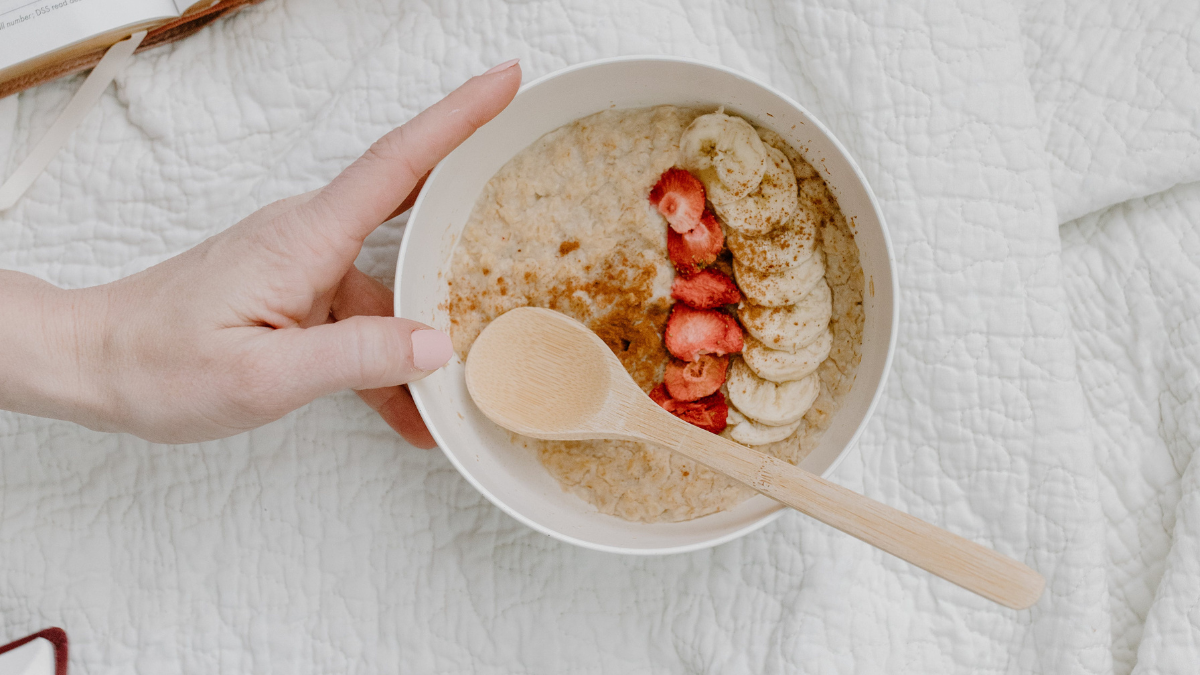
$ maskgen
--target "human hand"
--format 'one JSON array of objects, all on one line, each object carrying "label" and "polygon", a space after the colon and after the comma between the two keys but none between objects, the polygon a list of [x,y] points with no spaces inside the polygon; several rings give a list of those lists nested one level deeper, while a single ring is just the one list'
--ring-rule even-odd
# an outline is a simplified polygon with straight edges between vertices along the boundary
[{"label": "human hand", "polygon": [[106,430],[124,431],[159,442],[190,442],[228,436],[273,421],[320,396],[350,387],[411,443],[424,448],[435,445],[404,385],[442,366],[452,355],[449,337],[423,324],[392,316],[392,292],[353,266],[365,238],[381,223],[411,206],[422,179],[442,158],[512,101],[522,75],[515,63],[474,78],[411,121],[387,134],[324,188],[269,205],[194,248],[145,271],[102,287],[62,292],[56,312],[70,319],[55,341],[74,342],[77,374],[66,410],[50,406],[47,413]]}]

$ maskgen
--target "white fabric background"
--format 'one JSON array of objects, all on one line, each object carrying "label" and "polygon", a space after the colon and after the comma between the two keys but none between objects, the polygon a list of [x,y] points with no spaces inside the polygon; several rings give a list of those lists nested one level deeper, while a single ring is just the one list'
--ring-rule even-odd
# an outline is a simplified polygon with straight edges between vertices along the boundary
[{"label": "white fabric background", "polygon": [[1200,606],[1200,474],[1190,461],[1200,439],[1200,252],[1200,184],[1193,183],[1144,199],[1137,199],[1063,226],[1066,286],[1079,345],[1080,374],[1087,396],[1100,474],[1099,483],[1108,522],[1109,580],[1112,616],[1112,650],[1120,671],[1154,673],[1190,673],[1198,667],[1197,611]]},{"label": "white fabric background", "polygon": [[[859,2],[457,1],[331,3],[269,0],[176,45],[138,56],[19,205],[0,217],[0,263],[72,288],[110,281],[176,254],[272,200],[319,186],[378,137],[480,70],[518,55],[529,79],[573,63],[616,54],[669,53],[723,63],[782,88],[829,124],[864,169],[884,208],[900,264],[902,320],[895,363],[883,404],[836,480],[1021,559],[1047,575],[1047,594],[1032,611],[1003,610],[794,513],[742,540],[705,552],[650,560],[580,551],[527,530],[487,503],[437,454],[409,448],[351,395],[330,396],[262,429],[220,442],[172,448],[26,416],[0,415],[0,634],[16,637],[53,623],[69,630],[73,672],[398,672],[553,673],[565,672],[1060,673],[1193,673],[1200,657],[1200,473],[1187,462],[1200,437],[1197,403],[1199,255],[1200,177],[1200,36],[1194,3]],[[12,169],[78,85],[78,77],[0,101],[0,168]],[[372,235],[359,263],[389,284],[403,223],[394,221]]]}]

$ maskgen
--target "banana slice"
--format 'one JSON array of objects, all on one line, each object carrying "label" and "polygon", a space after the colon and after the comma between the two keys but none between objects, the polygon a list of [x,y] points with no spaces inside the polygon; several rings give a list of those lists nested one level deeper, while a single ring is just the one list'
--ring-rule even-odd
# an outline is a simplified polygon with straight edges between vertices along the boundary
[{"label": "banana slice", "polygon": [[794,305],[778,308],[761,307],[744,302],[739,305],[739,317],[746,330],[769,348],[793,352],[815,340],[828,326],[832,313],[832,295],[828,284],[822,280],[806,295]]},{"label": "banana slice", "polygon": [[793,434],[802,423],[803,419],[788,425],[776,426],[769,426],[757,423],[738,412],[736,408],[730,407],[728,411],[727,422],[728,426],[723,434],[735,441],[744,445],[753,446],[764,445],[784,440]]},{"label": "banana slice", "polygon": [[750,302],[763,307],[781,307],[793,304],[813,289],[825,274],[824,256],[818,251],[798,266],[773,274],[765,274],[746,267],[735,257],[733,261],[733,269],[737,285]]},{"label": "banana slice", "polygon": [[761,378],[778,383],[802,379],[815,372],[828,357],[832,349],[833,337],[832,333],[827,327],[816,339],[793,352],[771,349],[751,335],[745,336],[744,346],[742,356],[748,366]]},{"label": "banana slice", "polygon": [[798,208],[798,190],[794,173],[784,153],[772,147],[767,147],[767,167],[758,187],[742,199],[726,203],[713,202],[716,212],[730,228],[746,236],[764,236],[788,221]]},{"label": "banana slice", "polygon": [[762,237],[748,237],[731,228],[727,230],[726,242],[732,254],[743,266],[765,274],[771,274],[795,267],[806,261],[813,255],[817,245],[817,235],[821,219],[820,214],[802,201],[788,222]]},{"label": "banana slice", "polygon": [[798,152],[777,133],[764,127],[759,127],[757,130],[761,139],[767,146],[775,148],[783,152],[787,158],[792,168],[798,183],[803,180],[819,175],[813,166],[805,160],[802,155]]},{"label": "banana slice", "polygon": [[718,112],[697,117],[681,136],[680,146],[684,167],[694,172],[705,186],[708,199],[715,205],[739,200],[750,194],[759,186],[767,169],[767,149],[752,126],[743,119]]},{"label": "banana slice", "polygon": [[726,385],[731,403],[745,416],[767,426],[784,426],[798,422],[812,405],[820,390],[820,380],[814,373],[800,380],[781,383],[772,382],[758,377],[740,357],[732,363]]}]

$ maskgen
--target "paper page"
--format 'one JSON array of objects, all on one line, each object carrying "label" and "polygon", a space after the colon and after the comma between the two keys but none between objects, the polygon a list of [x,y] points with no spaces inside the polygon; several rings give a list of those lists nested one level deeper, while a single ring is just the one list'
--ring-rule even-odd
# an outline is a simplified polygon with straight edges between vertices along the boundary
[{"label": "paper page", "polygon": [[0,0],[0,70],[85,40],[94,36],[128,26],[176,18],[180,13],[172,0]]},{"label": "paper page", "polygon": [[55,657],[54,644],[43,638],[37,638],[25,644],[0,655],[0,675],[54,675],[55,669]]}]

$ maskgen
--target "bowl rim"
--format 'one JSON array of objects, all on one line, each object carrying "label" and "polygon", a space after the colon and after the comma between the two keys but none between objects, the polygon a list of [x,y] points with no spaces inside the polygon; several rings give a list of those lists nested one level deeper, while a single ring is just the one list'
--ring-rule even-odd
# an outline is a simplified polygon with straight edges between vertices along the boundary
[{"label": "bowl rim", "polygon": [[[878,199],[858,164],[847,149],[825,124],[802,105],[774,87],[729,67],[688,57],[665,55],[625,55],[586,61],[547,73],[521,86],[513,99],[546,82],[586,69],[624,62],[666,62],[679,63],[719,71],[763,89],[807,116],[843,157],[864,189],[879,224],[888,263],[892,297],[888,344],[881,376],[865,413],[848,441],[821,476],[828,479],[856,447],[882,396],[891,368],[896,344],[899,321],[899,287],[896,260],[890,234]],[[423,421],[440,449],[460,475],[491,503],[522,524],[552,538],[587,549],[608,553],[639,556],[657,556],[693,552],[718,546],[756,531],[781,517],[788,508],[780,503],[774,511],[741,528],[714,538],[679,546],[634,549],[595,543],[550,529],[525,516],[494,495],[476,479],[447,447],[445,440],[434,426],[430,424],[421,387],[410,387],[410,393]],[[409,213],[398,254],[394,286],[399,291],[403,266],[410,240],[412,218],[417,215],[428,193],[422,190]],[[426,184],[433,183],[445,165],[440,162],[426,180]],[[394,314],[400,317],[400,292],[395,292]]]}]

